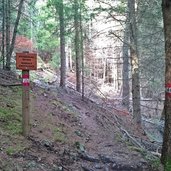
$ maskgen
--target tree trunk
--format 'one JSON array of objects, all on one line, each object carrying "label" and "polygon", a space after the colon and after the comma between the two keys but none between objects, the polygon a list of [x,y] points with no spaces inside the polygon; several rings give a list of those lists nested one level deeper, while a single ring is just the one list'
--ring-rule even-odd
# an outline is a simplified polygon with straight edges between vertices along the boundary
[{"label": "tree trunk", "polygon": [[[124,34],[124,38],[123,49],[122,48],[123,54],[123,67],[122,72],[123,84],[122,99],[122,103],[128,110],[129,108],[129,102],[130,94],[129,79],[129,54],[128,56],[129,46],[128,44],[129,40],[129,25],[127,21],[126,22],[126,26]],[[127,19],[128,21],[128,16]]]},{"label": "tree trunk", "polygon": [[68,54],[69,52],[69,67],[70,71],[73,71],[73,68],[72,61],[73,63],[72,58],[72,50],[71,46],[72,46],[71,44],[68,50],[69,50]]},{"label": "tree trunk", "polygon": [[66,62],[66,72],[69,71],[69,40],[66,40],[68,41],[64,41],[66,42],[65,45],[66,49],[65,47],[66,54],[65,52]]},{"label": "tree trunk", "polygon": [[22,7],[23,7],[24,0],[20,0],[19,6],[18,9],[17,17],[15,23],[13,34],[13,35],[10,48],[10,52],[9,57],[10,55],[10,61],[11,59],[12,53],[14,49],[15,42],[17,31],[17,30],[21,16]]},{"label": "tree trunk", "polygon": [[133,117],[136,123],[141,124],[141,117],[140,100],[140,89],[139,72],[139,60],[138,55],[137,38],[137,28],[136,24],[135,7],[135,0],[128,0],[129,15],[130,21],[130,55],[131,63],[132,81],[132,92],[133,110]]},{"label": "tree trunk", "polygon": [[6,0],[6,5],[5,3],[6,7],[6,69],[9,70],[11,69],[10,63],[11,63],[10,48],[10,0]]},{"label": "tree trunk", "polygon": [[82,19],[82,0],[80,3],[80,48],[81,54],[82,68],[82,100],[84,100],[85,92],[84,87],[85,89],[84,76],[85,76],[84,71],[84,49],[83,45],[84,47],[83,38],[83,34]]},{"label": "tree trunk", "polygon": [[76,65],[76,90],[79,92],[81,92],[81,66],[80,62],[81,64],[80,55],[80,39],[79,30],[80,32],[79,28],[79,24],[78,11],[79,7],[78,0],[74,0],[74,7],[75,13],[74,17],[75,33],[75,49]]},{"label": "tree trunk", "polygon": [[103,60],[103,84],[105,84],[106,78],[106,70],[107,60],[105,54],[102,60]]},{"label": "tree trunk", "polygon": [[140,89],[139,72],[139,68],[137,67],[136,66],[135,62],[137,58],[138,58],[137,53],[133,48],[131,48],[130,53],[131,58],[132,72],[132,93],[133,109],[133,117],[136,123],[141,124],[141,117],[140,100]]},{"label": "tree trunk", "polygon": [[9,70],[11,69],[11,59],[12,53],[14,49],[14,47],[17,31],[18,26],[21,15],[22,5],[23,7],[24,0],[20,0],[20,1],[18,9],[17,17],[15,22],[14,29],[12,37],[12,40],[10,44],[10,40],[11,35],[10,30],[10,5],[11,1],[10,0],[6,0],[6,15],[5,13],[6,17],[5,16],[6,24],[6,69]]},{"label": "tree trunk", "polygon": [[59,17],[60,25],[60,51],[61,65],[60,72],[61,70],[60,86],[64,88],[66,85],[66,62],[65,47],[65,30],[64,26],[65,28],[64,23],[64,13],[63,0],[60,0],[60,1],[57,8],[58,8]]},{"label": "tree trunk", "polygon": [[6,19],[5,12],[5,0],[2,0],[2,16],[3,14],[2,19],[2,68],[5,69],[5,17]]},{"label": "tree trunk", "polygon": [[163,15],[164,25],[165,43],[165,62],[166,66],[165,71],[165,78],[166,90],[168,90],[165,94],[164,112],[165,118],[165,124],[163,140],[162,154],[161,161],[164,165],[165,166],[165,170],[167,171],[171,170],[171,94],[170,90],[171,86],[171,46],[170,48],[171,42],[171,1],[169,0],[162,0],[162,5]]}]

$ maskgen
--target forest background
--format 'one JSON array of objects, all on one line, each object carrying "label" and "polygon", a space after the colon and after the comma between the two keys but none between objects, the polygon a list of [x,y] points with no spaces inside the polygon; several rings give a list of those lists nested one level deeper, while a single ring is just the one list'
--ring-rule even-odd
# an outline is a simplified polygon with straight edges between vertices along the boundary
[{"label": "forest background", "polygon": [[[37,52],[39,56],[47,65],[55,70],[60,76],[60,86],[64,88],[68,85],[69,74],[75,74],[72,84],[73,88],[82,93],[82,98],[93,96],[95,98],[100,96],[102,101],[120,100],[125,109],[130,111],[136,123],[140,125],[144,116],[153,117],[159,121],[163,110],[163,103],[165,96],[164,83],[165,85],[165,47],[164,30],[161,1],[153,0],[149,1],[145,0],[140,1],[130,0],[113,0],[80,0],[82,1],[75,0],[71,1],[63,0],[30,0],[26,1],[22,0],[18,1],[2,0],[0,5],[1,11],[1,32],[0,36],[1,54],[0,64],[2,69],[11,70],[15,70],[15,53],[24,51]],[[168,6],[168,1],[163,1],[164,5]]]}]

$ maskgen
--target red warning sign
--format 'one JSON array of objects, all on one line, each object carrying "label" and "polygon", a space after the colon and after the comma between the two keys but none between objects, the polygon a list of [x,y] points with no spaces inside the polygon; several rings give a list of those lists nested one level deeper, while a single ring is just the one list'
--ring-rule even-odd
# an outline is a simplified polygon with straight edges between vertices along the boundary
[{"label": "red warning sign", "polygon": [[23,76],[22,74],[23,86],[29,86],[30,85],[29,74],[24,74]]},{"label": "red warning sign", "polygon": [[37,54],[33,53],[16,53],[16,68],[22,70],[37,70]]},{"label": "red warning sign", "polygon": [[166,86],[166,97],[167,97],[171,98],[171,83],[167,83]]}]

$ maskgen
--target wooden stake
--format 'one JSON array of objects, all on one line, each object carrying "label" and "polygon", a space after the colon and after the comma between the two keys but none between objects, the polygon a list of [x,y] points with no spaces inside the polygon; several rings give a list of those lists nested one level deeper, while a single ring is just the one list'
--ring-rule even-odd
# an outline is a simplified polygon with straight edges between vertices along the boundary
[{"label": "wooden stake", "polygon": [[22,125],[23,136],[27,137],[29,135],[30,127],[30,116],[29,116],[30,111],[29,100],[30,102],[29,93],[30,88],[29,75],[29,70],[23,70],[22,73],[23,84],[22,89],[22,118],[23,116]]}]

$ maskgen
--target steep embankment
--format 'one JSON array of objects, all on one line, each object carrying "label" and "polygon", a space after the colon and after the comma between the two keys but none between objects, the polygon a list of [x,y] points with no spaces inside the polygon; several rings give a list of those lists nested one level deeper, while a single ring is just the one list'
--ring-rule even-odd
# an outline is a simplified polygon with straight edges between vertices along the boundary
[{"label": "steep embankment", "polygon": [[[54,85],[40,86],[32,83],[31,90],[31,113],[31,128],[30,135],[27,139],[21,136],[21,87],[4,87],[0,86],[0,164],[0,170],[10,171],[14,170],[41,171],[50,171],[54,170],[61,171],[105,171],[109,170],[118,171],[150,171],[155,170],[150,167],[151,163],[155,169],[159,167],[159,160],[155,159],[153,161],[149,159],[151,155],[136,144],[136,142],[134,147],[128,138],[127,131],[134,131],[136,135],[146,140],[146,138],[141,132],[140,128],[138,132],[136,127],[130,128],[133,124],[128,116],[122,116],[118,113],[109,111],[100,107],[96,104],[88,99],[83,102],[80,95],[76,92],[70,89],[63,90]],[[124,125],[126,130],[121,127]]]}]

